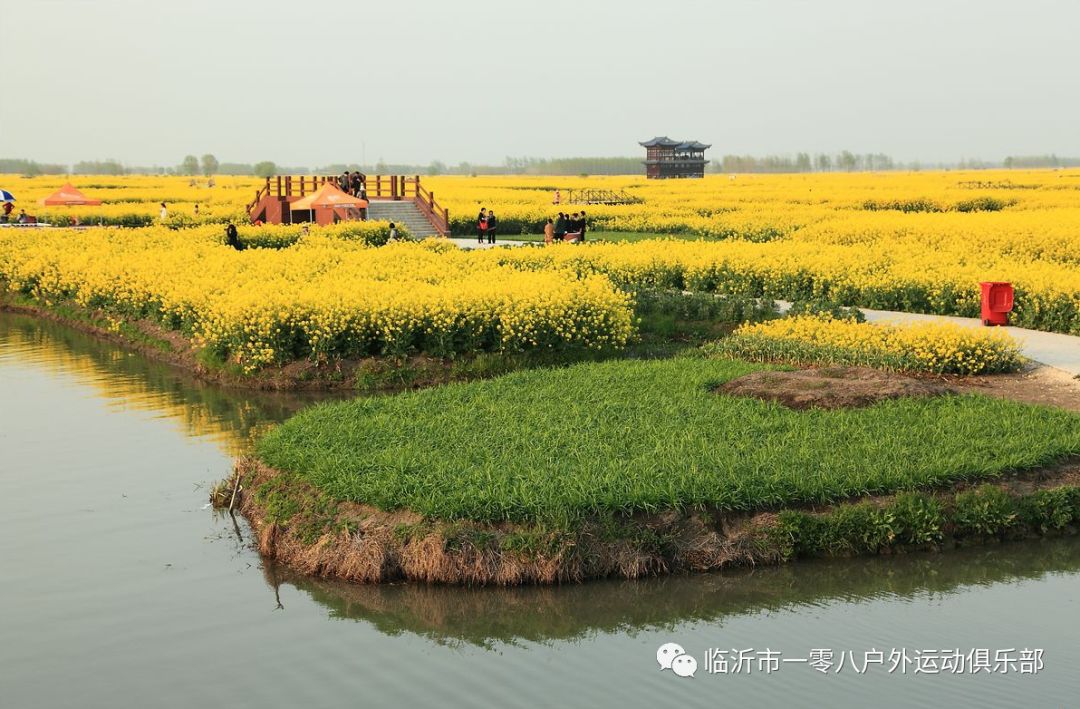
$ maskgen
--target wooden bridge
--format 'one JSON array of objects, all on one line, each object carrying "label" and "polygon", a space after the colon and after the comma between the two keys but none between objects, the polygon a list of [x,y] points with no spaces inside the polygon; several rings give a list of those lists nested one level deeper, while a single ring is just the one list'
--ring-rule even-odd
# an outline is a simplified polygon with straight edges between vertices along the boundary
[{"label": "wooden bridge", "polygon": [[[449,211],[435,202],[434,193],[422,186],[420,176],[377,175],[363,176],[369,207],[365,216],[378,219],[382,213],[398,219],[416,236],[437,235],[448,236],[450,232]],[[293,222],[290,204],[316,191],[328,182],[338,187],[339,177],[335,175],[278,175],[266,178],[265,184],[256,191],[254,198],[247,206],[247,212],[252,223],[288,224]],[[351,212],[340,208],[313,209],[312,220],[323,225],[356,217]]]}]

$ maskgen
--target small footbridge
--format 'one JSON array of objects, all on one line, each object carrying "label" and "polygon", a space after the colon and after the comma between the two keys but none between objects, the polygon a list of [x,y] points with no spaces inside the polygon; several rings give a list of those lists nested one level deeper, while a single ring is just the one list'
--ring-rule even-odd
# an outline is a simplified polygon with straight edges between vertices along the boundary
[{"label": "small footbridge", "polygon": [[276,175],[266,178],[265,184],[258,189],[246,210],[252,223],[287,224],[301,221],[325,224],[354,219],[372,219],[392,221],[404,225],[413,236],[422,238],[428,236],[448,236],[450,232],[449,211],[437,203],[433,192],[422,186],[420,176],[378,175],[361,177],[364,188],[363,196],[368,203],[368,208],[330,207],[299,211],[296,216],[291,209],[292,203],[321,189],[328,184],[339,187],[339,175]]}]

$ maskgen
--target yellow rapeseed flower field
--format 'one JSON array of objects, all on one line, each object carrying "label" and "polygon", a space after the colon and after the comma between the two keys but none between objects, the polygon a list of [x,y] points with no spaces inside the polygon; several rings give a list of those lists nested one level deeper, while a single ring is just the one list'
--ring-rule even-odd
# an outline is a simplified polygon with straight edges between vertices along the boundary
[{"label": "yellow rapeseed flower field", "polygon": [[[264,181],[254,177],[217,176],[211,188],[207,177],[190,177],[132,175],[128,176],[66,176],[49,175],[30,177],[0,174],[0,187],[14,194],[18,199],[17,206],[44,222],[66,226],[77,220],[80,225],[106,225],[145,226],[160,222],[160,203],[166,202],[169,225],[179,227],[205,223],[246,222],[245,206],[253,197],[256,190]],[[69,207],[43,206],[42,201],[69,180],[89,198],[102,200],[102,205]]]},{"label": "yellow rapeseed flower field", "polygon": [[304,357],[427,354],[445,357],[468,352],[621,345],[633,334],[628,297],[602,276],[579,276],[560,270],[529,271],[478,259],[447,244],[396,243],[376,248],[314,230],[289,248],[236,251],[223,245],[219,227],[177,230],[161,227],[34,230],[0,229],[0,275],[9,288],[48,304],[68,301],[128,318],[149,318],[242,365],[247,370]]},{"label": "yellow rapeseed flower field", "polygon": [[[309,243],[276,253],[229,255],[228,262],[244,263],[241,293],[228,293],[230,313],[190,324],[194,313],[217,313],[193,292],[219,293],[205,282],[176,284],[180,276],[148,275],[132,265],[161,258],[179,273],[204,270],[228,281],[234,273],[203,266],[227,257],[209,255],[223,220],[243,221],[243,208],[261,182],[255,178],[218,177],[212,189],[204,178],[127,176],[72,178],[88,196],[105,200],[101,207],[47,209],[33,205],[62,184],[68,177],[0,178],[30,212],[91,224],[95,220],[156,224],[142,231],[0,239],[0,278],[51,281],[60,244],[83,243],[64,263],[63,287],[73,293],[91,292],[104,303],[114,289],[117,301],[184,303],[188,311],[168,315],[214,342],[225,343],[248,327],[264,334],[222,345],[252,363],[279,360],[312,345],[315,352],[356,349],[350,337],[327,336],[311,321],[290,319],[275,336],[267,321],[237,326],[235,304],[279,277],[291,284],[275,292],[310,303],[316,296],[303,288],[330,288],[325,271],[345,258],[360,275],[353,289],[372,281],[391,292],[390,278],[401,279],[397,289],[416,297],[412,283],[437,281],[459,306],[472,298],[458,291],[512,282],[515,294],[534,286],[529,279],[563,288],[610,288],[665,287],[800,300],[817,299],[891,310],[978,316],[980,280],[1007,280],[1017,288],[1012,323],[1043,330],[1080,334],[1080,170],[709,176],[701,180],[648,181],[641,177],[424,177],[424,183],[450,211],[455,231],[474,234],[472,220],[482,205],[497,210],[504,238],[516,232],[538,233],[544,220],[558,211],[587,210],[591,230],[679,235],[677,239],[489,251],[471,254],[398,246],[386,254],[416,253],[396,265],[392,256],[355,251],[340,239]],[[437,343],[430,336],[382,334],[364,347],[398,349],[406,342],[437,350],[518,345],[528,341],[528,329],[498,325],[499,337],[474,335]],[[259,246],[284,247],[297,241],[297,227],[242,228],[244,240]],[[622,205],[573,205],[565,202],[579,188],[623,191],[641,202]],[[578,327],[558,329],[548,321],[550,342],[587,338]],[[351,316],[334,307],[334,333]],[[170,204],[167,224],[157,224],[160,201]],[[618,340],[624,324],[611,325],[605,337]],[[482,271],[499,274],[499,280],[460,275]],[[523,300],[499,300],[521,312]],[[552,205],[554,190],[560,190],[564,203]],[[371,295],[369,300],[387,303],[387,295]],[[106,270],[99,261],[116,259]],[[260,281],[254,271],[268,269]]]},{"label": "yellow rapeseed flower field", "polygon": [[980,374],[1016,370],[1022,362],[1018,345],[1007,333],[999,330],[978,330],[949,323],[915,323],[900,325],[880,325],[833,318],[827,315],[805,315],[741,326],[721,348],[727,354],[758,361],[814,362],[864,365],[906,371],[965,374]]},{"label": "yellow rapeseed flower field", "polygon": [[[440,177],[426,180],[450,210],[457,231],[472,233],[472,220],[481,205],[496,209],[504,236],[518,230],[538,234],[545,219],[559,211],[587,210],[592,231],[629,231],[680,235],[681,242],[620,244],[542,254],[524,253],[502,258],[527,262],[531,268],[556,263],[610,275],[618,282],[654,282],[676,287],[797,299],[822,298],[866,307],[975,317],[979,314],[980,280],[1009,281],[1018,289],[1013,322],[1027,327],[1080,334],[1080,170],[1059,170],[710,176],[702,180],[648,180],[638,177]],[[643,200],[636,205],[573,205],[565,202],[571,190],[588,188],[618,190]],[[557,207],[551,203],[556,187],[565,201]]]}]

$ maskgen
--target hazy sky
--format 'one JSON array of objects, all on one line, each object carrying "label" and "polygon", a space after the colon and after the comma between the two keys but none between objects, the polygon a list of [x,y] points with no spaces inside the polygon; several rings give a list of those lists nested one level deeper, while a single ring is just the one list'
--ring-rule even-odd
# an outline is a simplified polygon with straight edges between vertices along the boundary
[{"label": "hazy sky", "polygon": [[1042,153],[1080,156],[1080,3],[1075,0],[734,0],[649,2],[602,0],[516,2],[493,0],[308,0],[0,0],[0,155],[54,162],[114,158],[133,165],[174,165],[187,153],[213,152],[221,161],[314,165],[336,162],[500,162],[510,156],[638,155],[637,142],[659,134],[713,143],[713,158],[725,153],[884,152],[903,160],[944,161]]}]

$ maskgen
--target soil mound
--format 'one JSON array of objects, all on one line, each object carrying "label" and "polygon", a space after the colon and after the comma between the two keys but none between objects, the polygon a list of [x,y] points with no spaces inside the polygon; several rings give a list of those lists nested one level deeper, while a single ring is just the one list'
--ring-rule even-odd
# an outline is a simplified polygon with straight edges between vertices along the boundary
[{"label": "soil mound", "polygon": [[941,395],[949,391],[944,385],[895,373],[856,367],[829,367],[794,371],[771,371],[757,372],[734,379],[718,387],[715,392],[736,396],[750,397],[776,402],[793,409],[802,410],[813,408],[829,409],[865,407],[884,400],[906,397],[925,397]]}]

